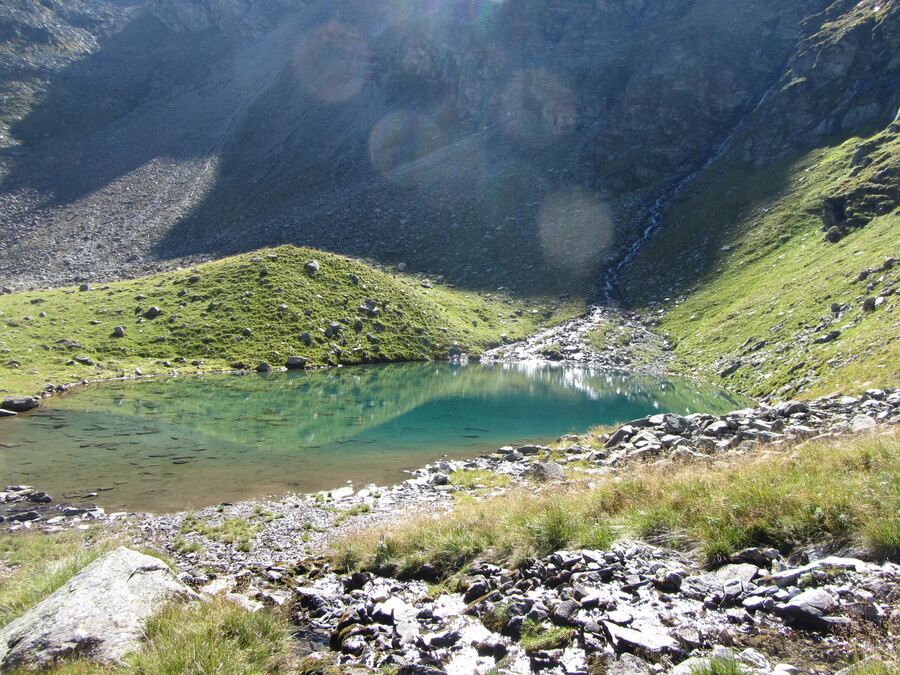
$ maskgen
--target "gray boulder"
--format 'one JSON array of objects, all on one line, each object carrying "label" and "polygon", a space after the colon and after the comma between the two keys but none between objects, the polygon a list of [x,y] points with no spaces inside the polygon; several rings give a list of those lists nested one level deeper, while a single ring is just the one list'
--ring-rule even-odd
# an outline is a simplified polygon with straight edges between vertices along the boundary
[{"label": "gray boulder", "polygon": [[821,630],[828,627],[827,615],[838,606],[837,599],[825,589],[815,588],[803,592],[793,598],[789,602],[776,605],[775,612],[784,618],[792,620],[795,624],[815,630]]},{"label": "gray boulder", "polygon": [[0,405],[3,409],[15,412],[24,412],[32,409],[38,406],[38,402],[35,398],[28,396],[11,396],[4,399]]},{"label": "gray boulder", "polygon": [[526,476],[542,482],[554,480],[560,480],[565,479],[566,475],[561,465],[554,462],[537,462],[526,471]]},{"label": "gray boulder", "polygon": [[70,656],[86,657],[105,662],[114,662],[139,646],[145,621],[162,608],[168,600],[198,597],[191,590],[177,579],[171,569],[158,559],[121,547],[90,564],[59,589],[23,615],[0,630],[0,670],[8,670],[18,667],[40,667]]},{"label": "gray boulder", "polygon": [[294,356],[288,356],[286,363],[286,368],[291,369],[304,369],[308,360],[306,357]]}]

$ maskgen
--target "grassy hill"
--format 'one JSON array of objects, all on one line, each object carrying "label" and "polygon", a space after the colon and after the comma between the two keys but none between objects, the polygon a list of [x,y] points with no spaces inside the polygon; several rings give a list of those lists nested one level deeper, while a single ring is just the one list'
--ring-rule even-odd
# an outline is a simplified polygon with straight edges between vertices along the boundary
[{"label": "grassy hill", "polygon": [[[544,298],[522,299],[498,293],[469,293],[411,276],[383,272],[354,260],[308,249],[286,246],[228,258],[197,267],[88,289],[68,288],[2,295],[0,306],[0,391],[21,393],[62,384],[127,376],[253,368],[263,361],[280,368],[290,355],[305,357],[312,366],[446,358],[454,345],[471,354],[501,343],[505,334],[511,340],[583,311],[583,301]],[[319,263],[317,272],[307,267],[312,261]],[[116,337],[117,326],[125,335]]]},{"label": "grassy hill", "polygon": [[677,367],[752,395],[782,398],[800,393],[811,396],[842,390],[850,392],[900,381],[900,312],[897,294],[900,266],[889,259],[900,258],[898,187],[900,175],[900,135],[889,130],[835,141],[758,171],[734,161],[704,174],[670,210],[664,227],[636,259],[622,281],[622,291],[644,316],[676,344]]}]

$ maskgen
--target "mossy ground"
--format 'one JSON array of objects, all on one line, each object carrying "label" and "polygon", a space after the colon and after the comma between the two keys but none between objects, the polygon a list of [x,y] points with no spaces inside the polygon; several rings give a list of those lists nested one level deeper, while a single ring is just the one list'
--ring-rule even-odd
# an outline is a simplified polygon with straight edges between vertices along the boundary
[{"label": "mossy ground", "polygon": [[[897,295],[888,295],[874,311],[864,311],[862,301],[899,287],[900,265],[884,270],[885,258],[900,257],[900,215],[895,196],[900,164],[900,136],[884,132],[827,145],[759,171],[734,163],[698,179],[668,214],[665,225],[636,259],[620,284],[625,296],[675,344],[676,367],[754,396],[819,395],[836,391],[857,392],[870,387],[893,385],[900,380],[900,311]],[[856,212],[853,220],[866,225],[850,227],[838,243],[825,242],[822,217],[824,199],[844,195]],[[858,147],[864,147],[865,162],[853,164]],[[720,377],[720,373],[739,360],[741,364],[734,373]],[[835,340],[816,342],[832,331],[841,332]],[[860,271],[873,270],[866,280],[858,280]],[[831,311],[832,302],[844,307],[838,314]]]},{"label": "mossy ground", "polygon": [[[447,358],[452,346],[477,355],[482,349],[525,336],[539,327],[579,314],[585,308],[582,299],[516,298],[503,293],[465,292],[408,276],[383,272],[354,260],[314,250],[285,246],[203,264],[195,268],[110,284],[85,291],[69,288],[0,295],[0,392],[29,393],[54,385],[128,376],[254,368],[263,360],[278,368],[291,355],[306,357],[310,366]],[[314,259],[321,265],[313,275],[304,266]],[[152,319],[146,314],[154,306],[164,313]],[[377,312],[359,309],[371,299]],[[124,328],[125,337],[114,337],[115,326]],[[334,334],[325,335],[331,324],[339,327]],[[313,339],[305,343],[300,337],[306,332]]]}]

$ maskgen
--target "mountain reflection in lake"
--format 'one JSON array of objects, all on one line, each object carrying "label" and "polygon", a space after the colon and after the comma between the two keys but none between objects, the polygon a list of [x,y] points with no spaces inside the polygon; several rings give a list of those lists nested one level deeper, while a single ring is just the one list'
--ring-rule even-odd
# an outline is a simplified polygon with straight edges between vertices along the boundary
[{"label": "mountain reflection in lake", "polygon": [[307,492],[337,487],[350,481],[358,485],[402,481],[404,469],[416,468],[445,455],[452,458],[472,457],[505,444],[546,441],[568,432],[583,432],[593,425],[622,422],[656,412],[721,412],[749,405],[747,400],[696,381],[531,364],[452,365],[445,363],[409,363],[257,375],[181,376],[177,378],[106,383],[48,401],[34,414],[0,423],[0,470],[6,483],[34,484],[59,500],[102,490],[95,501],[107,509],[161,512],[290,491]]}]

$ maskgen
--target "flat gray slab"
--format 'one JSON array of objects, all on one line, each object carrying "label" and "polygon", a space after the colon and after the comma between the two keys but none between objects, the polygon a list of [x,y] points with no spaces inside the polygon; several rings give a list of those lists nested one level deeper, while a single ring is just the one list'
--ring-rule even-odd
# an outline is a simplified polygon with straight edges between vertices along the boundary
[{"label": "flat gray slab", "polygon": [[107,662],[116,661],[140,645],[146,620],[172,599],[197,597],[192,591],[177,579],[171,569],[158,559],[121,546],[90,564],[63,586],[23,615],[0,630],[0,670],[9,670],[19,666],[36,667],[72,656],[81,656]]}]

